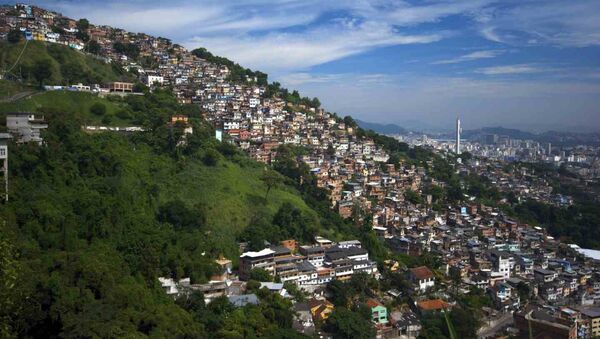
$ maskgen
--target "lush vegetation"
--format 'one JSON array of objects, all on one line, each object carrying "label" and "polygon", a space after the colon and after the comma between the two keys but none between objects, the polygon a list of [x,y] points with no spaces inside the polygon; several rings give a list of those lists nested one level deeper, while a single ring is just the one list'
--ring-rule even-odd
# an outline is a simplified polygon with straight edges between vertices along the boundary
[{"label": "lush vegetation", "polygon": [[[12,69],[5,77],[34,85],[44,84],[61,85],[66,85],[80,83],[101,83],[123,79],[131,79],[130,75],[126,73],[116,65],[109,64],[61,45],[34,41],[21,41],[16,43],[0,42],[0,69],[5,70]],[[48,74],[43,74],[38,71],[43,70]]]},{"label": "lush vegetation", "polygon": [[478,320],[470,310],[456,305],[451,311],[446,314],[437,314],[433,313],[424,315],[422,322],[422,330],[419,337],[425,339],[436,339],[451,338],[450,330],[455,338],[477,338],[476,332],[480,325]]},{"label": "lush vegetation", "polygon": [[118,99],[104,99],[90,93],[80,92],[58,91],[49,91],[10,103],[5,103],[0,106],[0,113],[17,112],[66,113],[87,125],[126,126],[135,125],[142,122],[136,118],[127,104]]},{"label": "lush vegetation", "polygon": [[177,304],[189,312],[197,324],[195,329],[197,338],[290,338],[306,338],[291,329],[293,315],[291,311],[291,302],[276,294],[271,293],[265,289],[259,290],[255,288],[256,293],[260,300],[260,305],[251,304],[237,308],[230,304],[226,297],[220,297],[206,305],[201,293],[195,293],[187,297],[183,297],[177,300]]},{"label": "lush vegetation", "polygon": [[562,167],[557,168],[549,164],[537,163],[519,163],[505,166],[504,171],[514,172],[516,167],[523,167],[549,182],[553,189],[553,193],[569,195],[573,197],[574,201],[572,206],[565,206],[559,207],[552,204],[534,200],[519,201],[513,192],[500,193],[487,179],[472,175],[468,176],[465,181],[468,188],[467,192],[488,204],[494,205],[502,198],[506,198],[506,203],[499,206],[505,213],[521,222],[545,227],[551,235],[559,238],[564,242],[573,242],[583,247],[596,249],[600,249],[600,231],[597,227],[600,223],[600,207],[594,197],[595,193],[588,191],[593,188],[587,187],[575,176],[567,171]]},{"label": "lush vegetation", "polygon": [[[116,104],[99,98],[97,102],[81,93],[62,93],[67,100],[49,100],[31,109],[45,112],[50,127],[44,134],[46,145],[10,145],[10,201],[0,207],[0,215],[3,219],[0,244],[3,283],[9,284],[0,295],[2,330],[21,336],[68,337],[86,337],[169,336],[188,337],[261,335],[274,337],[289,336],[290,316],[278,318],[289,305],[273,296],[261,295],[261,305],[234,309],[224,301],[221,306],[177,304],[163,294],[157,282],[157,276],[191,277],[194,282],[203,282],[214,272],[213,259],[222,253],[232,258],[237,258],[236,239],[240,239],[244,229],[259,223],[287,229],[287,225],[297,225],[298,234],[289,227],[290,235],[305,238],[328,227],[319,213],[305,203],[296,188],[283,182],[272,186],[266,198],[267,187],[262,178],[264,168],[241,154],[233,146],[214,140],[212,129],[198,119],[192,119],[195,134],[187,136],[184,146],[182,126],[167,124],[170,114],[188,113],[189,107],[178,105],[170,92],[158,91],[144,96],[132,96]],[[87,99],[106,105],[106,114],[116,109],[128,109],[147,132],[129,135],[113,133],[86,133],[81,129],[92,105]],[[207,154],[212,154],[213,161],[206,162]],[[206,313],[214,314],[213,318],[206,320]],[[211,307],[224,307],[219,313]],[[72,98],[80,97],[84,105]]]},{"label": "lush vegetation", "polygon": [[321,104],[318,98],[301,97],[301,96],[297,90],[290,91],[286,88],[282,87],[279,82],[273,82],[266,87],[265,96],[268,97],[278,97],[284,99],[289,105],[293,105],[295,110],[309,112],[305,110],[303,110],[298,106],[302,105],[306,107],[313,108],[320,108]]},{"label": "lush vegetation", "polygon": [[268,74],[259,71],[255,71],[245,68],[234,62],[224,57],[216,56],[214,55],[205,48],[198,48],[190,52],[196,56],[214,64],[227,66],[230,72],[229,80],[237,82],[246,82],[249,78],[252,82],[255,77],[258,85],[266,86],[268,83]]},{"label": "lush vegetation", "polygon": [[15,95],[30,89],[26,86],[20,84],[14,81],[0,80],[0,100],[10,98]]},{"label": "lush vegetation", "polygon": [[561,238],[564,242],[573,242],[585,248],[592,248],[596,249],[600,248],[600,231],[597,226],[600,225],[600,208],[597,202],[592,201],[576,201],[573,206],[567,207],[557,207],[537,201],[530,200],[522,203],[516,204],[512,207],[508,206],[504,206],[505,211],[510,215],[514,216],[522,222],[534,225],[541,225],[545,227],[551,235]]},{"label": "lush vegetation", "polygon": [[337,338],[371,338],[375,336],[375,329],[372,325],[371,321],[372,317],[370,308],[365,303],[367,299],[376,296],[374,290],[378,289],[379,285],[377,280],[363,273],[353,275],[349,281],[345,282],[335,280],[329,283],[327,287],[332,296],[331,299],[336,307],[323,327]]}]

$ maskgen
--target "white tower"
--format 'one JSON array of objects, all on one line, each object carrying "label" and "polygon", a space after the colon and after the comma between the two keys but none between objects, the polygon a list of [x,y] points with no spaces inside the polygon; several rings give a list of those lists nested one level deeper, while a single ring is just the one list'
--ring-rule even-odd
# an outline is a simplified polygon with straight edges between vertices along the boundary
[{"label": "white tower", "polygon": [[456,141],[455,150],[456,154],[461,154],[460,146],[460,142],[461,126],[460,118],[457,117],[456,124]]}]

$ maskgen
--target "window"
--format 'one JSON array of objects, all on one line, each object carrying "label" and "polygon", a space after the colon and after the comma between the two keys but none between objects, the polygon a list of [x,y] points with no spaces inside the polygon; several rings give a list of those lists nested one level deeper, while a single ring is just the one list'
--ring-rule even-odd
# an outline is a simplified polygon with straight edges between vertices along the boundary
[{"label": "window", "polygon": [[0,148],[0,156],[2,156],[2,157],[6,156],[6,148]]}]

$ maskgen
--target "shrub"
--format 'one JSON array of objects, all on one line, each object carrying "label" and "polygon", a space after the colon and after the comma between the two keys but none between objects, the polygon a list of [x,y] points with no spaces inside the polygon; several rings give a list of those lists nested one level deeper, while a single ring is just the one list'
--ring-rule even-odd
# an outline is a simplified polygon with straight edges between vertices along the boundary
[{"label": "shrub", "polygon": [[124,120],[128,120],[132,118],[132,113],[125,109],[120,109],[116,114],[117,117]]},{"label": "shrub", "polygon": [[104,115],[106,112],[106,107],[104,104],[100,103],[94,103],[90,108],[90,112],[95,115],[100,116]]},{"label": "shrub", "polygon": [[102,119],[102,123],[106,125],[110,124],[113,120],[113,116],[111,115],[105,115]]},{"label": "shrub", "polygon": [[212,149],[207,149],[202,159],[203,163],[208,166],[216,166],[218,163],[220,156],[220,155],[216,150]]},{"label": "shrub", "polygon": [[23,37],[23,34],[17,29],[13,30],[12,30],[8,33],[7,38],[10,43],[17,43],[21,41]]}]

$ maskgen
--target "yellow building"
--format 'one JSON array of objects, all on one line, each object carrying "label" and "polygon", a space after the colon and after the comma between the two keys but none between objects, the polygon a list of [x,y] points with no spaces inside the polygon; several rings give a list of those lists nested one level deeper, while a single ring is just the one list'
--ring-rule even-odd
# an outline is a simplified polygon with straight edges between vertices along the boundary
[{"label": "yellow building", "polygon": [[313,319],[316,320],[325,321],[333,311],[335,305],[326,300],[321,300],[313,299],[308,302]]},{"label": "yellow building", "polygon": [[581,313],[582,317],[586,322],[589,326],[588,333],[590,337],[600,337],[600,307],[587,307],[582,309],[581,308]]},{"label": "yellow building", "polygon": [[33,40],[40,41],[45,41],[45,35],[43,33],[39,32],[33,32],[32,35]]}]

